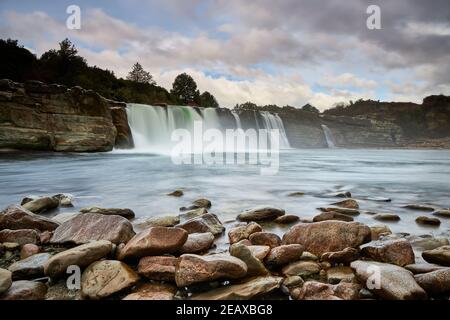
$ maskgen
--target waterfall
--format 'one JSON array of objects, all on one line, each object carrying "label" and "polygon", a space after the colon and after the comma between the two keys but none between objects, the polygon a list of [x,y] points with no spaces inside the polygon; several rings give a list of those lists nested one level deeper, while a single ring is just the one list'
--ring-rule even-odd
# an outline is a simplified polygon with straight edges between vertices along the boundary
[{"label": "waterfall", "polygon": [[290,145],[288,139],[286,135],[285,129],[282,121],[278,114],[273,114],[267,111],[262,111],[261,114],[264,120],[265,124],[265,129],[270,130],[276,129],[279,131],[280,137],[280,148],[285,149],[290,148]]},{"label": "waterfall", "polygon": [[238,112],[232,111],[231,112],[232,114],[235,119],[236,123],[236,128],[238,129],[242,129],[242,126],[240,118],[238,114],[236,113]]},{"label": "waterfall", "polygon": [[323,124],[321,125],[325,136],[328,147],[329,148],[336,148],[336,145],[335,140],[333,134],[329,128],[329,127]]}]

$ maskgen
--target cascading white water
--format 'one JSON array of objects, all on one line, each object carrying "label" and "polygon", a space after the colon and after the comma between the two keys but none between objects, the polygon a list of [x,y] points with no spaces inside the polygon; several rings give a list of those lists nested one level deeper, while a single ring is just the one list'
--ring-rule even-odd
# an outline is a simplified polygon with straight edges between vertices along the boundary
[{"label": "cascading white water", "polygon": [[238,112],[232,111],[231,112],[232,114],[235,119],[236,123],[236,128],[238,129],[242,129],[242,126],[240,118],[238,114],[236,113]]},{"label": "cascading white water", "polygon": [[274,130],[274,129],[279,131],[280,139],[280,148],[285,149],[291,148],[288,139],[286,135],[285,129],[282,121],[278,114],[273,114],[267,111],[262,111],[261,114],[264,120],[265,124],[265,129],[270,130]]},{"label": "cascading white water", "polygon": [[329,127],[323,124],[321,125],[325,136],[328,147],[329,148],[336,148],[336,145],[335,140],[333,134],[329,128]]}]

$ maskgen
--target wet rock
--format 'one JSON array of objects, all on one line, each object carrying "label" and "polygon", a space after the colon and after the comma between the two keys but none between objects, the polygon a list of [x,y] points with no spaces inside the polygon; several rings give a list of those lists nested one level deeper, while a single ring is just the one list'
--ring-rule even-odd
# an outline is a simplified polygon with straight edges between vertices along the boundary
[{"label": "wet rock", "polygon": [[388,263],[395,264],[399,266],[404,266],[415,262],[415,256],[411,244],[407,240],[403,239],[398,239],[396,240],[376,241],[368,244],[361,249],[362,255],[379,262],[383,262]]},{"label": "wet rock", "polygon": [[331,204],[337,206],[344,208],[353,209],[359,209],[359,205],[358,202],[352,199],[347,199],[345,200],[333,203]]},{"label": "wet rock", "polygon": [[19,243],[19,245],[32,244],[37,244],[39,241],[39,235],[37,231],[32,229],[21,229],[15,230],[5,229],[0,231],[0,243],[3,242],[12,242]]},{"label": "wet rock", "polygon": [[201,198],[203,199],[198,199],[192,202],[192,205],[188,207],[183,207],[179,209],[182,211],[197,209],[202,208],[209,209],[211,206],[211,202],[207,199],[205,199]]},{"label": "wet rock", "polygon": [[43,283],[24,280],[19,281],[14,281],[9,289],[4,294],[0,296],[0,300],[44,300],[47,290],[47,286]]},{"label": "wet rock", "polygon": [[29,243],[22,246],[20,253],[20,259],[25,259],[35,254],[39,253],[40,249],[37,245]]},{"label": "wet rock", "polygon": [[420,216],[415,219],[416,223],[420,224],[427,225],[439,226],[441,223],[441,221],[437,218],[430,217],[424,216]]},{"label": "wet rock", "polygon": [[193,218],[199,217],[203,215],[208,213],[208,210],[204,208],[197,208],[199,209],[195,209],[187,211],[183,213],[182,213],[178,216],[182,222],[184,222]]},{"label": "wet rock", "polygon": [[413,248],[420,252],[427,250],[431,250],[442,246],[449,245],[449,241],[448,238],[442,237],[433,237],[429,236],[425,237],[410,236],[406,239],[412,244]]},{"label": "wet rock", "polygon": [[423,263],[416,263],[414,264],[406,265],[405,268],[415,274],[419,274],[432,272],[438,270],[445,269],[446,267],[435,264]]},{"label": "wet rock", "polygon": [[299,276],[287,276],[283,281],[283,285],[287,287],[288,288],[292,288],[300,286],[304,284],[304,280]]},{"label": "wet rock", "polygon": [[264,276],[260,277],[254,278],[244,283],[231,285],[212,290],[207,292],[198,294],[194,294],[191,298],[193,300],[247,300],[258,297],[276,290],[279,288],[284,278],[280,277]]},{"label": "wet rock", "polygon": [[413,210],[424,211],[435,211],[435,208],[429,205],[415,204],[409,204],[402,207]]},{"label": "wet rock", "polygon": [[0,296],[10,288],[12,284],[12,273],[8,270],[0,268]]},{"label": "wet rock", "polygon": [[283,267],[282,272],[285,276],[299,276],[303,278],[306,277],[319,273],[321,269],[319,264],[315,262],[311,261],[298,261],[287,265],[287,266]]},{"label": "wet rock", "polygon": [[44,272],[48,277],[55,278],[67,275],[67,268],[72,265],[76,265],[81,268],[84,268],[96,261],[106,257],[111,253],[113,246],[110,241],[102,240],[94,241],[69,249],[59,253],[50,258],[44,265]]},{"label": "wet rock", "polygon": [[233,244],[230,248],[230,254],[235,257],[245,262],[247,266],[247,275],[250,276],[264,275],[268,274],[268,271],[260,260],[253,255],[251,250],[247,246],[238,244]]},{"label": "wet rock", "polygon": [[174,282],[175,278],[176,266],[179,260],[178,258],[171,256],[148,256],[140,259],[138,266],[138,273],[144,276],[149,279],[159,281],[165,281]]},{"label": "wet rock", "polygon": [[103,208],[92,206],[94,207],[88,207],[80,209],[81,214],[82,213],[93,213],[105,215],[116,215],[121,216],[127,219],[132,219],[135,217],[135,213],[130,209],[124,208]]},{"label": "wet rock", "polygon": [[184,192],[183,191],[178,189],[179,190],[176,190],[167,194],[169,196],[180,197],[184,195]]},{"label": "wet rock", "polygon": [[207,232],[205,233],[195,233],[189,234],[187,240],[181,248],[179,253],[195,253],[202,252],[207,250],[213,245],[214,241],[214,236],[211,232]]},{"label": "wet rock", "polygon": [[274,222],[280,224],[290,224],[298,222],[300,219],[298,216],[294,215],[284,215],[275,219]]},{"label": "wet rock", "polygon": [[265,232],[255,232],[250,235],[249,239],[253,245],[262,245],[271,247],[271,248],[279,246],[281,244],[281,240],[279,236],[273,233]]},{"label": "wet rock", "polygon": [[450,266],[450,247],[449,245],[445,245],[431,250],[427,250],[422,253],[422,257],[423,257],[425,261],[436,264],[446,266]]},{"label": "wet rock", "polygon": [[298,261],[302,255],[303,251],[303,247],[298,244],[292,244],[290,245],[282,245],[272,248],[269,253],[265,259],[265,263],[270,266],[279,266],[287,264],[293,262]]},{"label": "wet rock", "polygon": [[445,218],[450,218],[450,210],[447,210],[443,209],[441,210],[437,210],[432,213],[433,215]]},{"label": "wet rock", "polygon": [[23,205],[22,207],[27,210],[34,213],[43,213],[49,211],[58,207],[59,205],[59,201],[57,198],[49,197],[40,197],[42,198],[35,199],[28,202]]},{"label": "wet rock", "polygon": [[330,211],[328,212],[323,212],[313,217],[313,222],[318,222],[332,220],[336,220],[340,221],[349,222],[353,221],[354,219],[350,216],[336,212]]},{"label": "wet rock", "polygon": [[107,240],[115,244],[126,243],[135,235],[131,223],[125,218],[115,215],[110,216],[96,213],[86,213],[75,217],[62,224],[55,230],[50,243],[57,244],[71,243],[82,244],[96,240]]},{"label": "wet rock", "polygon": [[367,197],[366,200],[377,202],[391,202],[392,200],[392,199],[384,197]]},{"label": "wet rock", "polygon": [[13,230],[24,229],[33,229],[41,231],[52,231],[60,225],[50,219],[35,214],[19,206],[13,205],[3,210],[0,214],[0,229],[9,229]]},{"label": "wet rock", "polygon": [[215,214],[208,213],[198,217],[189,220],[183,223],[176,225],[176,227],[184,229],[189,233],[198,233],[211,232],[214,236],[219,235],[224,232],[225,228],[221,222]]},{"label": "wet rock", "polygon": [[176,282],[178,287],[185,287],[197,283],[222,279],[236,279],[244,277],[247,272],[247,265],[241,260],[232,256],[221,254],[217,254],[205,256],[202,256],[190,254],[185,254],[181,256],[176,272]]},{"label": "wet rock", "polygon": [[[383,299],[396,300],[413,300],[426,299],[428,294],[417,284],[411,272],[401,267],[395,265],[383,263],[358,260],[351,263],[352,270],[354,269],[359,280],[366,284],[370,283],[373,288],[368,288],[372,292]],[[376,281],[371,280],[376,276]]]},{"label": "wet rock", "polygon": [[242,221],[255,221],[268,220],[272,220],[285,214],[285,210],[274,207],[266,206],[259,206],[245,211],[241,213],[237,216],[238,219]]},{"label": "wet rock", "polygon": [[322,207],[318,209],[323,212],[336,212],[342,214],[353,216],[356,216],[360,214],[360,211],[356,209],[347,208],[339,207]]},{"label": "wet rock", "polygon": [[331,263],[333,263],[340,264],[338,263],[348,264],[354,261],[359,259],[359,250],[350,247],[343,250],[335,252],[327,252],[323,254],[322,253],[321,260],[323,261],[327,261]]},{"label": "wet rock", "polygon": [[427,293],[432,295],[444,293],[450,291],[450,268],[446,268],[427,273],[416,275],[414,277],[419,286],[423,288]]},{"label": "wet rock", "polygon": [[392,234],[392,233],[389,227],[385,225],[381,225],[377,226],[372,226],[370,227],[371,231],[371,237],[372,241],[379,240],[382,235]]},{"label": "wet rock", "polygon": [[139,280],[139,276],[128,266],[123,262],[112,260],[103,260],[92,263],[83,273],[81,279],[81,293],[83,298],[96,299],[105,298],[132,286]]},{"label": "wet rock", "polygon": [[340,283],[336,285],[322,283],[315,281],[306,281],[301,288],[296,288],[291,291],[291,295],[294,299],[299,300],[354,300],[358,299],[358,295],[360,287],[358,285],[349,283]]},{"label": "wet rock", "polygon": [[326,270],[326,275],[328,283],[333,284],[337,284],[342,282],[346,282],[350,283],[354,282],[356,278],[354,273],[352,269],[350,267],[344,266],[336,266],[338,267],[333,267]]},{"label": "wet rock", "polygon": [[244,239],[248,239],[250,235],[256,232],[262,232],[262,227],[258,224],[254,222],[251,222],[246,225],[240,226],[233,228],[228,232],[228,236],[230,241],[230,245],[238,242]]},{"label": "wet rock", "polygon": [[188,233],[184,230],[180,228],[168,227],[152,227],[139,233],[131,239],[119,253],[119,260],[122,260],[132,258],[138,258],[151,255],[159,255],[178,251],[186,241],[188,237]]},{"label": "wet rock", "polygon": [[48,244],[50,241],[53,235],[53,232],[47,231],[42,231],[39,236],[39,240],[41,244]]},{"label": "wet rock", "polygon": [[53,217],[52,220],[58,223],[58,224],[62,224],[81,214],[80,212],[63,212],[65,213],[61,213]]},{"label": "wet rock", "polygon": [[5,251],[15,251],[20,250],[20,244],[13,242],[5,242],[2,244]]},{"label": "wet rock", "polygon": [[58,200],[61,207],[73,207],[73,196],[69,194],[56,194],[58,195],[54,195],[53,198]]},{"label": "wet rock", "polygon": [[303,192],[291,192],[293,193],[289,193],[288,196],[291,197],[300,197],[305,195],[305,193]]},{"label": "wet rock", "polygon": [[399,216],[395,214],[383,213],[379,213],[372,217],[376,220],[381,221],[399,221],[400,219],[400,217]]},{"label": "wet rock", "polygon": [[306,251],[305,250],[300,258],[300,260],[305,261],[317,261],[319,260],[318,256],[315,255],[309,252]]},{"label": "wet rock", "polygon": [[[269,246],[259,245],[251,245],[251,242],[250,245],[247,245],[248,248],[251,252],[253,256],[254,256],[261,261],[265,260],[264,259],[269,253],[271,249]],[[241,242],[239,242],[236,244],[246,245]]]},{"label": "wet rock", "polygon": [[33,279],[38,278],[44,276],[44,266],[46,262],[51,258],[51,254],[47,253],[40,253],[31,256],[27,258],[16,262],[9,266],[8,270],[12,272],[12,276],[13,280]]},{"label": "wet rock", "polygon": [[45,300],[81,300],[81,295],[80,290],[76,289],[69,289],[67,286],[67,280],[65,279],[61,279],[60,281],[56,282],[52,282],[50,286],[48,288],[45,298]]},{"label": "wet rock", "polygon": [[283,236],[283,244],[302,244],[305,250],[319,256],[326,252],[334,252],[343,250],[348,247],[353,247],[355,248],[364,243],[370,241],[371,232],[369,227],[357,222],[326,221],[307,224],[301,223],[294,226]]},{"label": "wet rock", "polygon": [[240,244],[248,246],[252,246],[252,242],[251,244],[250,240],[246,239],[242,239],[244,240],[240,240],[240,241],[236,243],[239,244]]},{"label": "wet rock", "polygon": [[124,300],[173,300],[177,289],[175,286],[167,284],[153,283],[147,283],[149,284],[144,284],[138,287],[133,293],[129,294],[122,299]]},{"label": "wet rock", "polygon": [[145,218],[141,220],[136,222],[135,224],[138,228],[142,230],[151,227],[158,227],[156,226],[165,227],[172,227],[180,223],[180,217],[178,216],[157,216],[155,217]]},{"label": "wet rock", "polygon": [[338,192],[332,193],[326,196],[328,196],[342,198],[351,198],[352,196],[351,192],[347,191],[340,191]]}]

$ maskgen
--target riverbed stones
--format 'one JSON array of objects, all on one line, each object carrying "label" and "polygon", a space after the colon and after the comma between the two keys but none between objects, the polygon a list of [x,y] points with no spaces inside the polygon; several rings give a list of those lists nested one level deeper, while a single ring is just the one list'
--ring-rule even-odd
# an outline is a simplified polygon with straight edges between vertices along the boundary
[{"label": "riverbed stones", "polygon": [[191,298],[193,300],[247,300],[258,297],[276,290],[280,287],[283,280],[283,277],[264,276],[253,278],[246,282],[222,287],[206,292],[198,294],[194,294]]},{"label": "riverbed stones", "polygon": [[52,197],[56,199],[59,201],[59,205],[62,207],[73,207],[73,201],[74,197],[72,195],[68,194],[60,193],[62,194],[57,194]]},{"label": "riverbed stones", "polygon": [[250,235],[256,232],[262,232],[263,230],[261,226],[257,223],[255,222],[251,222],[247,224],[233,228],[228,232],[228,236],[230,241],[230,245],[238,242],[244,239],[248,239]]},{"label": "riverbed stones", "polygon": [[172,227],[180,223],[180,217],[178,216],[172,215],[169,215],[165,216],[158,216],[147,218],[145,218],[141,220],[136,222],[135,224],[140,230],[146,229],[150,227],[154,227],[158,226],[163,227]]},{"label": "riverbed stones", "polygon": [[47,287],[44,283],[25,280],[18,281],[14,281],[8,290],[0,296],[0,300],[44,300],[47,291]]},{"label": "riverbed stones", "polygon": [[252,233],[249,237],[249,239],[253,245],[261,245],[268,246],[272,248],[279,246],[281,244],[281,240],[279,236],[273,233],[267,232],[254,232],[256,233]]},{"label": "riverbed stones", "polygon": [[191,206],[187,207],[183,207],[179,209],[182,211],[197,209],[202,208],[209,209],[211,206],[212,205],[210,200],[204,198],[200,198],[192,202]]},{"label": "riverbed stones", "polygon": [[358,299],[359,290],[360,288],[357,284],[347,283],[340,283],[335,285],[323,283],[315,281],[306,281],[300,288],[296,288],[291,291],[291,295],[293,299],[300,300],[354,300]]},{"label": "riverbed stones", "polygon": [[1,268],[0,269],[0,296],[10,288],[12,284],[12,273],[8,270]]},{"label": "riverbed stones", "polygon": [[298,261],[289,264],[284,267],[283,266],[282,273],[286,276],[298,276],[302,277],[302,278],[311,276],[319,273],[321,269],[319,264],[313,261]]},{"label": "riverbed stones", "polygon": [[[199,209],[194,209],[187,211],[184,212],[178,215],[179,220],[182,222],[185,222],[193,218],[199,217],[203,215],[208,213],[208,210],[204,208],[197,208]],[[177,224],[181,222],[180,221],[178,221]]]},{"label": "riverbed stones", "polygon": [[224,232],[225,228],[221,222],[215,214],[208,213],[198,217],[190,219],[183,223],[175,225],[176,227],[181,228],[185,230],[189,233],[198,233],[211,232],[214,236],[219,235]]},{"label": "riverbed stones", "polygon": [[275,223],[280,224],[292,224],[297,222],[301,219],[298,216],[289,214],[290,215],[284,215],[279,217],[274,220]]},{"label": "riverbed stones", "polygon": [[38,253],[22,260],[16,262],[9,266],[8,270],[12,272],[12,276],[13,280],[33,279],[38,278],[44,276],[44,266],[46,262],[51,258],[51,254],[47,253]]},{"label": "riverbed stones", "polygon": [[37,231],[32,229],[21,229],[15,230],[5,229],[0,231],[0,243],[5,242],[13,242],[21,244],[19,245],[32,244],[37,244],[39,241],[39,235]]},{"label": "riverbed stones", "polygon": [[400,216],[396,215],[397,214],[385,213],[377,213],[377,214],[373,216],[373,219],[380,221],[388,221],[395,222],[400,220]]},{"label": "riverbed stones", "polygon": [[115,244],[126,243],[135,235],[131,223],[125,218],[115,215],[110,216],[96,213],[86,213],[77,216],[63,223],[55,230],[50,243],[57,244],[63,244],[67,243],[82,244],[92,241],[99,240],[107,240]]},{"label": "riverbed stones", "polygon": [[323,212],[335,212],[351,216],[356,216],[360,214],[360,211],[356,209],[339,207],[320,207],[319,210]]},{"label": "riverbed stones", "polygon": [[80,209],[81,214],[82,213],[95,213],[105,215],[116,215],[121,216],[127,219],[132,219],[135,217],[135,213],[130,209],[126,208],[102,208],[94,206],[90,207],[88,207]]},{"label": "riverbed stones", "polygon": [[415,275],[414,277],[417,283],[429,294],[439,294],[444,293],[450,291],[450,268],[444,268],[427,273]]},{"label": "riverbed stones", "polygon": [[25,203],[22,207],[31,212],[36,213],[43,213],[49,211],[58,207],[59,205],[59,199],[52,197],[42,197],[35,199]]},{"label": "riverbed stones", "polygon": [[347,222],[350,222],[354,220],[352,217],[347,215],[332,211],[328,211],[330,212],[323,212],[313,217],[313,222],[318,222],[331,220],[335,220]]},{"label": "riverbed stones", "polygon": [[331,263],[339,264],[340,263],[345,264],[349,264],[354,261],[359,259],[359,250],[354,248],[349,247],[340,251],[334,252],[327,252],[323,254],[322,253],[321,260],[323,261],[327,261]]},{"label": "riverbed stones", "polygon": [[381,298],[391,300],[413,300],[426,299],[428,294],[417,284],[411,272],[403,268],[396,265],[384,263],[358,260],[351,263],[351,267],[355,272],[359,280],[363,283],[368,283],[374,279],[374,274],[377,273],[377,283],[374,282],[375,288],[367,288]]},{"label": "riverbed stones", "polygon": [[413,210],[422,211],[433,211],[436,209],[433,206],[421,204],[408,204],[402,207]]},{"label": "riverbed stones", "polygon": [[233,256],[222,254],[218,254],[202,256],[191,254],[183,254],[180,258],[175,277],[177,286],[180,287],[185,287],[197,283],[222,279],[236,279],[244,277],[247,273],[247,265],[241,260]]},{"label": "riverbed stones", "polygon": [[450,266],[450,245],[445,245],[431,250],[427,250],[422,253],[422,257],[423,257],[425,261],[432,263],[433,263],[444,266]]},{"label": "riverbed stones", "polygon": [[175,286],[169,284],[155,283],[147,283],[140,286],[131,293],[124,297],[122,300],[173,300],[177,289]]},{"label": "riverbed stones", "polygon": [[337,202],[331,204],[333,205],[344,208],[353,209],[359,209],[359,205],[357,201],[352,199],[348,199]]},{"label": "riverbed stones", "polygon": [[76,265],[81,268],[84,268],[94,262],[106,257],[111,253],[113,246],[111,242],[106,240],[101,240],[97,241],[94,241],[69,249],[52,256],[44,265],[44,274],[52,278],[55,278],[67,275],[67,270],[69,266]]},{"label": "riverbed stones", "polygon": [[393,240],[381,240],[369,243],[362,248],[361,251],[362,255],[376,261],[388,263],[395,264],[399,266],[403,266],[415,263],[415,256],[411,244],[407,240],[403,239],[397,239]]},{"label": "riverbed stones", "polygon": [[237,216],[238,220],[245,221],[253,221],[272,220],[277,218],[278,217],[285,215],[285,210],[279,208],[268,206],[259,206],[245,211],[241,213]]},{"label": "riverbed stones", "polygon": [[33,229],[41,231],[52,231],[56,229],[59,225],[59,224],[47,218],[33,213],[27,210],[20,206],[15,205],[11,205],[5,209],[0,213],[0,229],[9,229],[13,230],[24,229]]},{"label": "riverbed stones", "polygon": [[438,270],[445,269],[446,267],[435,264],[423,263],[416,263],[414,264],[406,265],[405,268],[415,274],[419,274],[432,272]]},{"label": "riverbed stones", "polygon": [[384,225],[375,225],[377,226],[372,226],[370,227],[371,231],[371,237],[372,241],[379,240],[381,236],[386,235],[392,234],[392,232],[388,226]]},{"label": "riverbed stones", "polygon": [[446,218],[450,218],[450,210],[446,209],[440,209],[442,210],[437,210],[432,213],[434,215],[440,217]]},{"label": "riverbed stones", "polygon": [[291,244],[289,245],[282,245],[272,248],[267,256],[264,261],[267,265],[272,266],[279,266],[287,264],[299,260],[303,253],[303,246],[298,244]]},{"label": "riverbed stones", "polygon": [[211,232],[208,232],[204,233],[193,233],[188,235],[188,237],[186,241],[180,249],[180,253],[195,253],[202,252],[207,250],[213,245],[214,241],[214,236]]},{"label": "riverbed stones", "polygon": [[326,252],[334,252],[343,250],[346,248],[351,247],[356,248],[362,244],[370,241],[371,237],[371,233],[370,228],[363,224],[356,222],[328,221],[322,221],[324,222],[310,223],[300,223],[292,227],[283,237],[283,244],[300,244],[306,249],[304,250],[319,256]]},{"label": "riverbed stones", "polygon": [[175,275],[176,267],[178,263],[179,259],[173,256],[148,256],[140,259],[138,266],[138,273],[143,276],[151,280],[164,281],[175,282]]},{"label": "riverbed stones", "polygon": [[168,196],[179,197],[183,196],[184,194],[184,192],[182,190],[178,189],[176,190],[174,190],[174,191],[167,194]]},{"label": "riverbed stones", "polygon": [[23,245],[20,252],[20,259],[25,259],[31,256],[40,252],[40,248],[37,245],[30,243],[27,244]]},{"label": "riverbed stones", "polygon": [[[269,253],[271,249],[269,246],[259,245],[251,245],[251,242],[250,245],[247,245],[248,249],[251,251],[253,256],[262,261],[265,259],[265,258]],[[241,241],[236,244],[240,244],[245,245],[242,241]]]},{"label": "riverbed stones", "polygon": [[416,223],[424,225],[439,226],[441,223],[441,221],[437,218],[425,216],[420,216],[415,219]]},{"label": "riverbed stones", "polygon": [[350,267],[346,266],[336,266],[338,267],[333,267],[326,270],[326,274],[327,282],[331,284],[337,284],[342,282],[346,282],[350,283],[354,282],[356,278],[355,275],[353,271]]},{"label": "riverbed stones", "polygon": [[122,260],[132,258],[138,258],[151,255],[158,255],[176,252],[181,248],[188,238],[188,233],[184,229],[173,227],[152,227],[139,233],[131,239],[119,253],[119,260]]},{"label": "riverbed stones", "polygon": [[268,274],[268,271],[260,260],[253,255],[251,250],[247,246],[238,244],[233,244],[230,248],[230,254],[235,257],[245,262],[247,266],[247,275],[250,276],[264,275]]}]

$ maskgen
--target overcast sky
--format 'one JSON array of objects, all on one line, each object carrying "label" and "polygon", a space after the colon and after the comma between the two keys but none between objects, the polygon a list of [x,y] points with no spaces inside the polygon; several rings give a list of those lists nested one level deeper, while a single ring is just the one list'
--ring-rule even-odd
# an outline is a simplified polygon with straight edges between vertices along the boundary
[{"label": "overcast sky", "polygon": [[[367,98],[394,101],[421,101],[424,96],[432,94],[450,94],[450,0],[372,0],[279,0],[136,0],[64,1],[0,0],[0,38],[14,38],[38,55],[57,46],[58,42],[67,37],[72,40],[89,64],[112,70],[118,76],[125,76],[134,62],[139,61],[154,77],[158,84],[169,89],[176,75],[186,71],[194,77],[201,91],[209,91],[215,95],[222,107],[229,107],[247,101],[263,104],[291,105],[299,107],[308,102],[324,110],[339,102]],[[81,30],[69,30],[66,26],[66,8],[73,3],[81,8]],[[381,30],[370,30],[365,26],[368,15],[366,11],[369,4],[379,5],[381,9]]]}]

